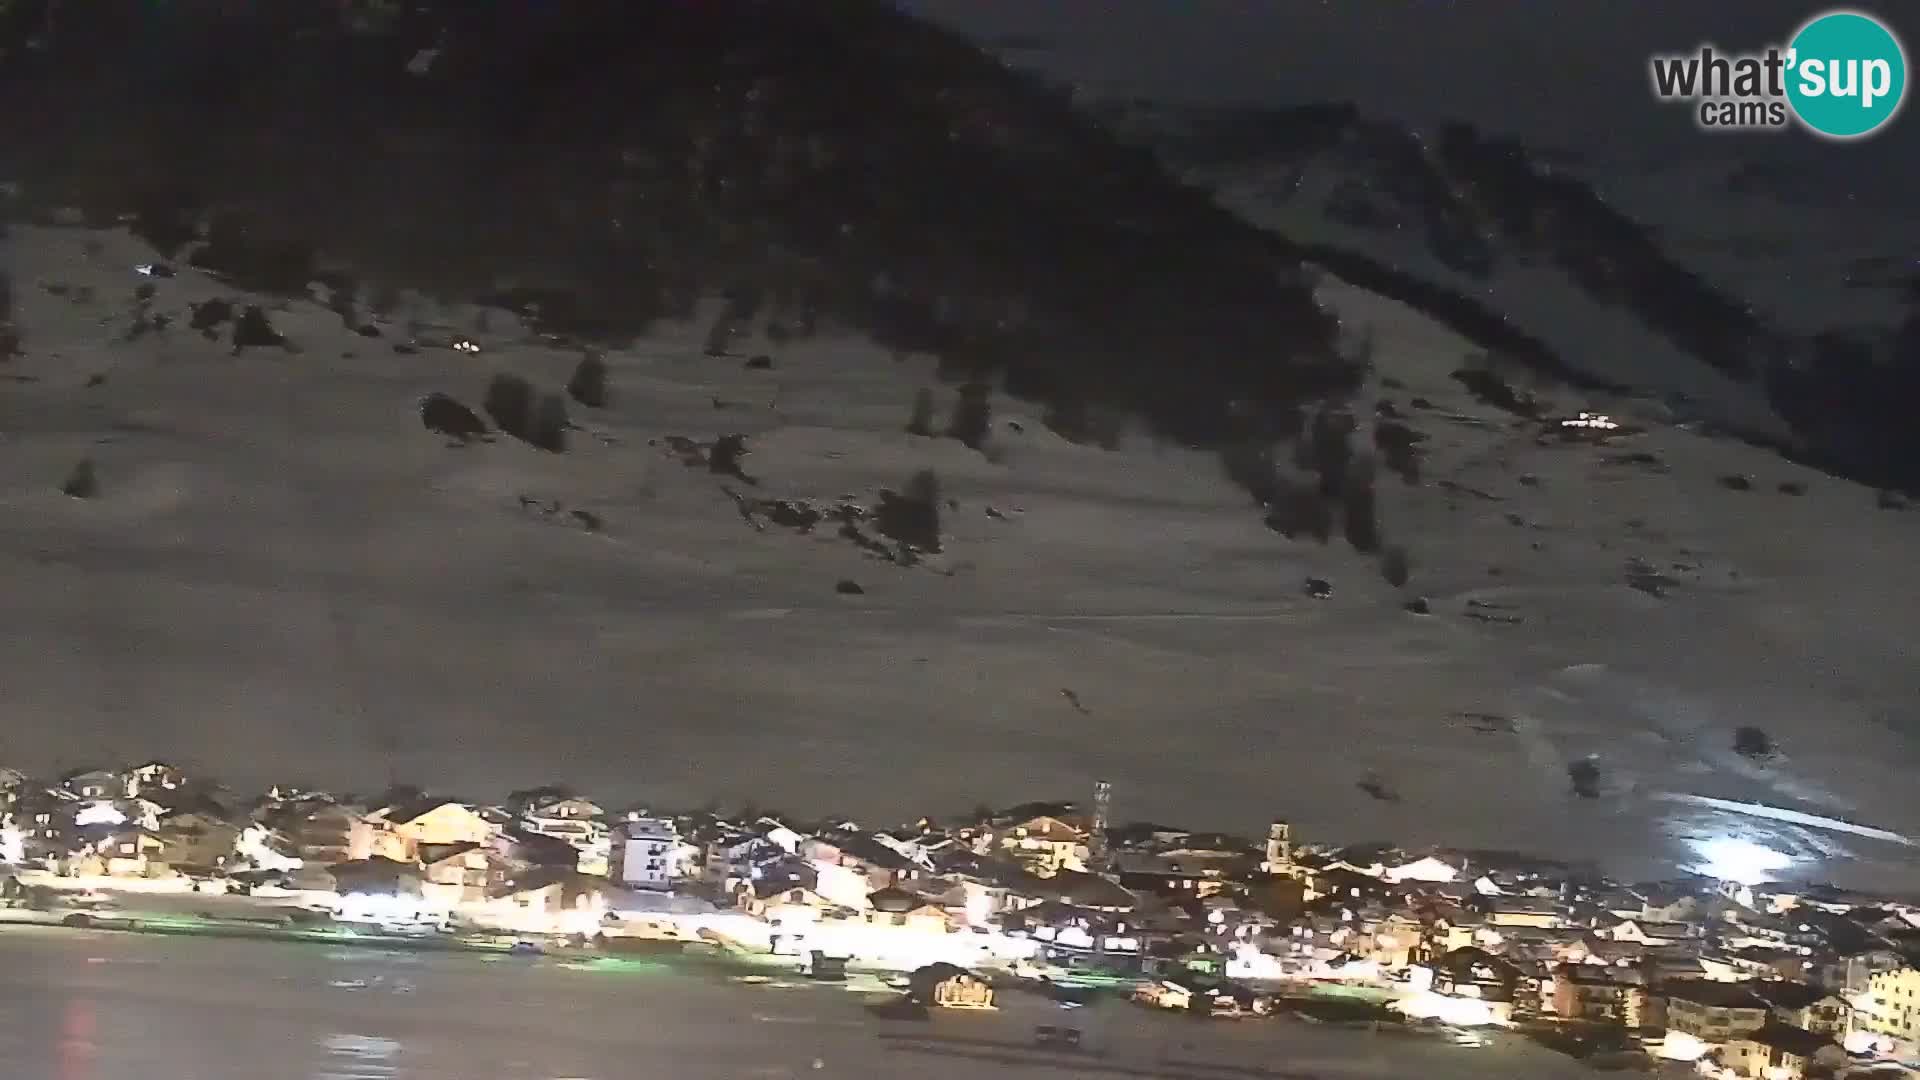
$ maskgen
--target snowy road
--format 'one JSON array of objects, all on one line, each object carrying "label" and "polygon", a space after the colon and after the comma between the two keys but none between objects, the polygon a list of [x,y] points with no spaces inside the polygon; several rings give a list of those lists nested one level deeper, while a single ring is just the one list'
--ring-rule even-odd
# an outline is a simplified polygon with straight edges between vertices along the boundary
[{"label": "snowy road", "polygon": [[[1575,1076],[1577,1064],[1521,1043],[1462,1049],[1437,1038],[1331,1030],[1284,1021],[1205,1024],[1117,1002],[1066,1013],[1035,997],[1005,996],[1005,1008],[989,1014],[941,1015],[928,1022],[880,1020],[867,1011],[867,996],[823,986],[739,986],[720,975],[635,963],[595,970],[548,961],[391,953],[312,946],[15,930],[0,936],[0,1057],[8,1080],[610,1080],[914,1076],[926,1080],[980,1076],[1198,1078],[1254,1075],[1299,1080],[1372,1077]],[[1063,1024],[1067,1016],[1087,1033],[1083,1054],[1044,1054],[1030,1044],[1034,1024]]]}]

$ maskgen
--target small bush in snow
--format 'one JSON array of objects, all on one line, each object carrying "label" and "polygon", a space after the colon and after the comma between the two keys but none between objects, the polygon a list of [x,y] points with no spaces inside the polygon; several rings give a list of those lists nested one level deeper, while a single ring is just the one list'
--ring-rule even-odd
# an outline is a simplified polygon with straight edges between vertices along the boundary
[{"label": "small bush in snow", "polygon": [[949,436],[978,451],[984,445],[990,430],[991,418],[990,387],[982,383],[969,383],[962,387],[949,423]]},{"label": "small bush in snow", "polygon": [[935,408],[934,398],[931,390],[923,388],[916,392],[909,421],[905,429],[909,434],[925,437],[932,437]]},{"label": "small bush in snow", "polygon": [[1341,496],[1353,454],[1351,443],[1354,421],[1348,413],[1324,408],[1314,417],[1306,438],[1303,465],[1320,476],[1320,492],[1326,498],[1337,498]]},{"label": "small bush in snow", "polygon": [[535,393],[533,386],[525,379],[515,375],[503,373],[495,375],[488,385],[482,409],[500,430],[524,441],[529,441],[534,419]]},{"label": "small bush in snow", "polygon": [[1382,573],[1385,580],[1395,588],[1401,588],[1408,584],[1410,578],[1411,562],[1407,550],[1403,547],[1396,545],[1387,548],[1382,557]]},{"label": "small bush in snow", "polygon": [[609,400],[607,380],[607,367],[599,352],[589,352],[579,361],[566,386],[567,395],[580,404],[590,408],[605,408]]},{"label": "small bush in snow", "polygon": [[1769,735],[1757,726],[1741,726],[1734,732],[1734,750],[1743,756],[1756,760],[1772,758],[1775,753],[1775,748]]},{"label": "small bush in snow", "polygon": [[557,394],[546,394],[541,397],[526,441],[537,448],[555,453],[563,453],[567,447],[567,432],[569,421],[564,398]]},{"label": "small bush in snow", "polygon": [[712,324],[704,343],[704,352],[708,357],[721,357],[731,355],[730,348],[735,337],[753,317],[759,306],[757,298],[748,291],[738,291],[728,299],[727,304]]},{"label": "small bush in snow", "polygon": [[1355,786],[1376,800],[1394,803],[1401,802],[1401,795],[1376,773],[1368,772]]},{"label": "small bush in snow", "polygon": [[463,441],[485,436],[489,430],[485,422],[468,407],[445,393],[431,393],[420,402],[420,416],[422,424],[427,430]]},{"label": "small bush in snow", "polygon": [[1404,424],[1396,421],[1383,421],[1375,425],[1375,444],[1383,456],[1387,469],[1401,477],[1409,486],[1420,482],[1420,465],[1417,444],[1423,437]]},{"label": "small bush in snow", "polygon": [[708,453],[709,470],[715,474],[728,475],[744,480],[748,479],[743,473],[741,462],[746,453],[745,436],[740,434],[729,434],[717,438]]},{"label": "small bush in snow", "polygon": [[1588,757],[1569,763],[1566,768],[1573,793],[1582,798],[1598,798],[1601,793],[1601,770],[1594,758]]},{"label": "small bush in snow", "polygon": [[91,499],[99,494],[99,485],[94,463],[89,459],[83,459],[74,466],[61,488],[62,492],[69,497],[81,499]]},{"label": "small bush in snow", "polygon": [[1382,540],[1375,486],[1375,471],[1371,457],[1362,457],[1352,460],[1344,486],[1344,500],[1345,536],[1353,549],[1364,554],[1379,551]]},{"label": "small bush in snow", "polygon": [[938,479],[931,470],[921,470],[912,475],[902,492],[882,491],[874,517],[875,528],[883,535],[911,549],[926,552],[940,552],[940,516]]}]

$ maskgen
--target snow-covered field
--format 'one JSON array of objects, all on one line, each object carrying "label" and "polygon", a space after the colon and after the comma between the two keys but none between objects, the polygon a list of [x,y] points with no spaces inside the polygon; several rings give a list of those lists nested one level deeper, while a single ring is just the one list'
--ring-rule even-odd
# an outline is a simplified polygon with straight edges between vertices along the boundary
[{"label": "snow-covered field", "polygon": [[[1845,880],[1905,884],[1900,845],[1810,832],[1666,798],[1673,793],[1762,802],[1920,835],[1920,810],[1901,782],[1914,764],[1909,634],[1920,598],[1908,565],[1920,517],[1875,509],[1872,492],[1785,464],[1755,449],[1660,426],[1622,446],[1543,445],[1448,378],[1470,347],[1408,310],[1330,281],[1324,295],[1351,322],[1373,328],[1377,389],[1430,438],[1423,485],[1382,478],[1383,515],[1434,615],[1409,615],[1370,557],[1270,533],[1210,457],[1133,440],[1117,454],[1061,442],[1019,403],[997,400],[991,454],[901,430],[932,365],[832,333],[800,345],[740,344],[776,358],[770,371],[702,355],[703,326],[673,327],[608,357],[615,400],[608,410],[574,409],[572,448],[557,456],[508,440],[456,448],[420,428],[418,398],[442,390],[476,408],[491,373],[512,370],[558,390],[578,355],[544,346],[499,312],[417,310],[422,342],[467,334],[483,351],[395,353],[405,313],[363,338],[318,302],[268,307],[296,351],[231,348],[188,329],[189,303],[234,294],[192,270],[149,280],[133,270],[154,256],[125,234],[20,227],[7,244],[27,354],[0,369],[0,682],[9,763],[34,767],[161,755],[247,784],[282,779],[372,789],[395,777],[483,795],[559,777],[610,797],[697,804],[711,797],[890,820],[1115,785],[1116,816],[1248,829],[1284,816],[1304,840],[1391,838],[1597,857],[1630,874],[1686,861],[1684,838],[1754,830]],[[937,471],[945,497],[945,554],[918,568],[880,563],[832,533],[750,528],[727,494],[867,502],[923,467]],[[745,433],[756,490],[676,461],[663,440]],[[1782,756],[1762,767],[1732,754],[1732,729],[1746,723],[1770,732]],[[1564,765],[1597,752],[1606,791],[1595,801],[1571,797]],[[139,284],[170,327],[125,341]],[[82,457],[97,462],[98,498],[69,499],[60,484]],[[1660,599],[1626,585],[1633,559],[1674,581]],[[1631,408],[1547,393],[1567,410]],[[1334,584],[1327,600],[1304,594],[1307,576]],[[1604,460],[1644,451],[1665,467]],[[1371,773],[1392,801],[1357,788]]]}]

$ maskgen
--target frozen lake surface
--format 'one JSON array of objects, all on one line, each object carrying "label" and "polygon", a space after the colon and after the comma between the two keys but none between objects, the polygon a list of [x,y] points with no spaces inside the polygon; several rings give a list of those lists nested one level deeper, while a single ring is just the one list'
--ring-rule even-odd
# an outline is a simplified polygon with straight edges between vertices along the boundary
[{"label": "frozen lake surface", "polygon": [[[1471,1050],[1431,1037],[1332,1030],[1285,1020],[1205,1023],[1114,1001],[1068,1013],[1037,997],[1004,993],[1002,1010],[915,1021],[880,1020],[867,1010],[875,996],[838,987],[781,983],[743,986],[716,972],[637,963],[595,968],[561,962],[43,930],[9,930],[0,937],[0,1070],[10,1080],[633,1080],[721,1077],[1055,1077],[1245,1078],[1572,1076],[1585,1071],[1573,1062],[1515,1041]],[[1078,1055],[1039,1053],[1030,1042],[1034,1024],[1072,1022],[1086,1031],[1086,1049]]]}]

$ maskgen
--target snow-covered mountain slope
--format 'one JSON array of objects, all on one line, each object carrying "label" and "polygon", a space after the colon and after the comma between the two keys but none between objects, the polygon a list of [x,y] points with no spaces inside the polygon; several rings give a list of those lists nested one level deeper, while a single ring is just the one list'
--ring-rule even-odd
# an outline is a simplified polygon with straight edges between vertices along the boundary
[{"label": "snow-covered mountain slope", "polygon": [[300,291],[310,279],[415,288],[458,300],[504,295],[540,302],[542,328],[588,340],[639,331],[704,295],[728,295],[742,312],[776,310],[795,336],[823,316],[866,329],[890,346],[939,354],[955,377],[1002,378],[1065,412],[1126,407],[1192,445],[1216,436],[1230,401],[1278,407],[1352,383],[1293,260],[1201,192],[1174,182],[1149,153],[1121,144],[1048,87],[1013,73],[968,41],[907,17],[889,0],[816,5],[745,0],[620,4],[589,0],[428,1],[370,11],[328,0],[289,0],[271,5],[173,4],[112,0],[62,17],[46,41],[0,65],[0,173],[22,214],[75,207],[97,224],[127,220],[165,254],[202,237],[201,261],[265,291]]},{"label": "snow-covered mountain slope", "polygon": [[[1541,390],[1541,417],[1599,410],[1645,432],[1582,443],[1494,405],[1491,379],[1457,376],[1473,346],[1407,308],[1328,278],[1320,298],[1373,344],[1374,367],[1355,416],[1363,443],[1392,421],[1418,451],[1418,483],[1383,474],[1377,489],[1386,545],[1406,548],[1410,582],[1389,585],[1379,557],[1267,527],[1214,457],[1126,435],[1115,452],[1062,441],[1022,404],[996,395],[986,452],[902,430],[934,366],[839,329],[780,345],[750,326],[732,356],[705,355],[705,323],[670,323],[606,357],[612,397],[605,409],[575,406],[563,454],[506,438],[460,443],[422,428],[418,401],[444,392],[477,409],[492,374],[510,371],[557,391],[580,359],[499,310],[441,307],[410,297],[359,333],[329,303],[251,295],[183,264],[169,277],[136,272],[160,256],[124,231],[22,226],[5,245],[23,354],[0,368],[0,579],[8,582],[0,656],[9,760],[31,766],[162,753],[250,782],[288,778],[348,787],[399,778],[486,792],[551,776],[673,803],[720,797],[886,818],[1115,783],[1117,813],[1249,829],[1283,815],[1308,839],[1389,837],[1593,857],[1630,874],[1686,863],[1688,838],[1747,834],[1806,860],[1804,872],[1898,885],[1900,846],[1703,808],[1682,796],[1754,801],[1920,835],[1903,780],[1915,763],[1906,654],[1920,600],[1907,565],[1920,517],[1876,508],[1873,491],[1666,423],[1642,403]],[[924,468],[939,478],[940,549],[902,566],[870,509]],[[715,472],[701,444],[743,435],[742,477]],[[1764,763],[1732,753],[1739,726],[1764,728],[1780,753]],[[288,346],[232,344],[252,304]],[[1599,797],[1570,793],[1567,763],[1598,754]],[[89,459],[96,489],[62,493]]]},{"label": "snow-covered mountain slope", "polygon": [[1910,259],[1920,218],[1885,206],[1811,205],[1795,200],[1786,177],[1754,164],[1673,162],[1620,165],[1535,149],[1457,124],[1423,132],[1337,105],[1266,109],[1171,107],[1114,101],[1092,106],[1116,131],[1149,146],[1247,220],[1276,231],[1329,265],[1340,266],[1462,325],[1481,323],[1476,336],[1537,366],[1661,399],[1677,416],[1704,420],[1875,483],[1914,486],[1915,443],[1902,404],[1920,384],[1920,268]]}]

